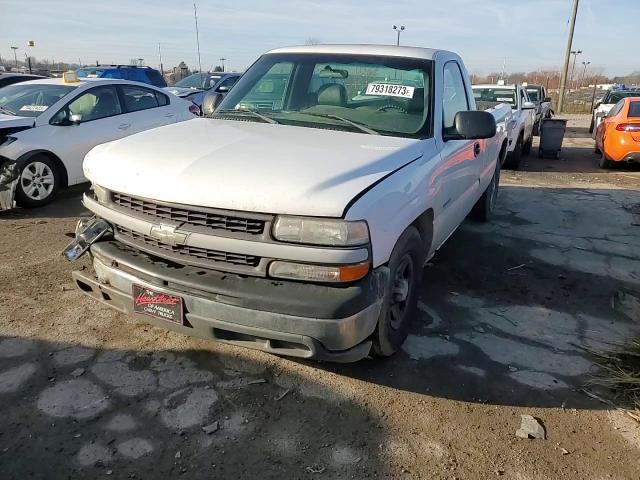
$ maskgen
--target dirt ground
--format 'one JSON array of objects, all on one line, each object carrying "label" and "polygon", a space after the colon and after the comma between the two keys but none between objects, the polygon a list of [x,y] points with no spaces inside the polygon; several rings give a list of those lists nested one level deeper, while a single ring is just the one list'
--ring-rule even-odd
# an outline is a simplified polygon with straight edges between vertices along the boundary
[{"label": "dirt ground", "polygon": [[[69,191],[53,205],[39,210],[0,213],[0,479],[114,478],[305,479],[389,478],[450,479],[640,479],[640,428],[630,417],[580,392],[593,365],[582,347],[601,349],[640,333],[640,321],[626,303],[612,300],[621,291],[637,296],[640,289],[640,168],[599,171],[584,117],[572,117],[561,161],[526,157],[519,172],[503,171],[498,213],[491,224],[464,223],[424,270],[424,289],[411,335],[395,358],[339,365],[297,361],[177,335],[118,314],[82,295],[72,286],[70,271],[83,266],[67,264],[59,255],[78,217],[87,214],[78,203],[82,188]],[[537,417],[546,428],[547,440],[517,438],[521,413]]]}]

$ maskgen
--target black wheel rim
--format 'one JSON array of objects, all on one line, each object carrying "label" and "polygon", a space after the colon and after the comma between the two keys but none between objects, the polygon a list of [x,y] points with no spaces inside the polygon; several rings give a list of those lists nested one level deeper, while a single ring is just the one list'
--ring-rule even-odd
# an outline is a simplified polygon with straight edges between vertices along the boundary
[{"label": "black wheel rim", "polygon": [[405,254],[400,261],[396,269],[391,288],[391,295],[389,307],[389,324],[394,330],[398,330],[403,324],[407,311],[408,301],[411,295],[413,286],[414,266],[411,258],[409,254]]}]

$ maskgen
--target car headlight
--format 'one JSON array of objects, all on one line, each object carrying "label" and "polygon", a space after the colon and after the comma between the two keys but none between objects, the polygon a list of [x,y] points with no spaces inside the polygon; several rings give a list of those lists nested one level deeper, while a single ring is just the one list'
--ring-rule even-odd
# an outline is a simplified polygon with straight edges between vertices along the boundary
[{"label": "car headlight", "polygon": [[0,142],[0,147],[4,147],[9,145],[16,141],[17,139],[17,138],[12,136],[7,136],[1,144]]},{"label": "car headlight", "polygon": [[273,227],[273,236],[278,240],[284,242],[306,244],[310,245],[337,246],[343,247],[369,244],[369,231],[366,221],[347,221],[339,219],[330,219],[284,216],[278,216]]},{"label": "car headlight", "polygon": [[96,198],[98,202],[104,204],[109,202],[110,200],[110,191],[96,184],[92,184],[92,188],[94,192]]},{"label": "car headlight", "polygon": [[269,273],[271,277],[296,280],[332,283],[342,283],[356,281],[366,276],[370,269],[370,262],[365,262],[357,264],[336,266],[326,265],[318,265],[279,261],[272,261],[269,267]]}]

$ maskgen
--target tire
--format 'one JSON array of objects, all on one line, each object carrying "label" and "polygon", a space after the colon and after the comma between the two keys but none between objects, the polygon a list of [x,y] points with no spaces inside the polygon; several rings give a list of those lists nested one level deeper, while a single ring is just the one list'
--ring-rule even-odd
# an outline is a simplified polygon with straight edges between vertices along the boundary
[{"label": "tire", "polygon": [[525,143],[524,143],[522,151],[523,151],[523,154],[528,155],[530,154],[532,147],[533,137],[530,137],[528,141]]},{"label": "tire", "polygon": [[492,178],[484,193],[472,209],[471,215],[474,220],[482,222],[487,222],[491,219],[497,201],[498,195],[500,175],[500,165],[498,161]]},{"label": "tire", "polygon": [[516,145],[513,152],[511,152],[508,156],[507,162],[505,162],[505,168],[516,170],[519,166],[521,161],[523,150],[523,136],[524,135],[520,134],[517,140]]},{"label": "tire", "polygon": [[376,328],[372,336],[372,354],[379,357],[389,357],[398,351],[408,335],[411,322],[415,314],[422,276],[422,267],[425,255],[423,242],[415,227],[409,227],[401,235],[394,248],[389,261],[389,277],[385,290],[385,297]]},{"label": "tire", "polygon": [[615,162],[612,161],[607,159],[604,152],[602,150],[600,158],[599,163],[600,168],[605,169],[611,169],[615,166]]},{"label": "tire", "polygon": [[61,185],[61,178],[59,170],[55,162],[49,157],[45,155],[35,155],[24,162],[20,169],[20,175],[15,195],[16,203],[20,206],[26,208],[33,208],[43,206],[53,201],[58,192]]}]

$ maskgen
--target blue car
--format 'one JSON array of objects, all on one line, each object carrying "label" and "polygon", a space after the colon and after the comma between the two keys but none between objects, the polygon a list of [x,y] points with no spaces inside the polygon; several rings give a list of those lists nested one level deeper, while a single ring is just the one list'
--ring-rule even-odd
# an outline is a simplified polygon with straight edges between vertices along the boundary
[{"label": "blue car", "polygon": [[201,108],[204,97],[208,91],[211,91],[225,95],[243,74],[234,72],[204,72],[190,75],[177,82],[174,86],[166,87],[165,90],[177,96],[191,101],[196,105]]},{"label": "blue car", "polygon": [[75,71],[79,78],[87,77],[102,78],[121,79],[140,82],[152,85],[161,88],[166,87],[167,83],[159,71],[147,66],[117,65],[102,65],[93,67],[83,67]]}]

